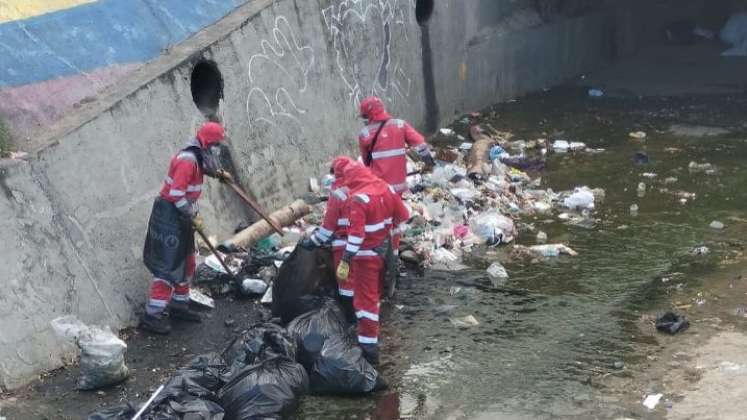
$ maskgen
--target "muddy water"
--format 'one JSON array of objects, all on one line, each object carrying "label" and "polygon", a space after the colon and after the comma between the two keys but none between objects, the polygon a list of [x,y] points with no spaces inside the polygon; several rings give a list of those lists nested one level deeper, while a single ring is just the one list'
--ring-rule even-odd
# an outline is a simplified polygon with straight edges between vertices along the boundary
[{"label": "muddy water", "polygon": [[[563,191],[582,184],[606,189],[606,201],[598,206],[594,227],[567,225],[554,218],[524,219],[527,223],[548,233],[551,242],[564,242],[581,255],[537,264],[507,263],[511,278],[504,289],[492,288],[482,269],[496,255],[488,254],[471,262],[475,269],[459,273],[428,272],[424,278],[410,278],[390,305],[385,330],[388,378],[394,390],[368,399],[306,398],[296,418],[421,418],[470,419],[619,418],[631,413],[631,404],[641,404],[600,385],[600,378],[621,373],[614,365],[622,361],[628,370],[644,362],[646,353],[661,342],[639,319],[676,304],[696,309],[711,304],[697,292],[717,280],[725,263],[740,262],[747,225],[744,209],[747,204],[747,135],[736,133],[705,137],[690,137],[666,132],[672,116],[694,122],[713,119],[698,111],[703,104],[648,104],[650,110],[627,106],[631,103],[570,104],[564,114],[553,110],[551,99],[543,98],[535,108],[522,104],[512,117],[510,105],[499,109],[492,122],[497,128],[515,131],[529,140],[545,133],[607,149],[599,155],[554,155],[543,173],[543,187]],[[691,174],[687,165],[692,161],[713,163],[717,174]],[[481,323],[467,330],[454,327],[448,319],[472,315]],[[631,142],[626,133],[643,127],[650,135],[645,142]],[[635,166],[632,156],[642,150],[652,158],[649,165]],[[711,254],[699,257],[690,255],[691,248],[701,245],[709,246]],[[532,244],[535,233],[524,228],[519,243]],[[647,194],[640,198],[636,191],[639,182],[647,183]],[[715,219],[727,225],[723,231],[708,228]],[[696,198],[681,204],[682,192],[694,193]],[[637,217],[630,214],[631,203],[640,207]],[[642,173],[657,173],[654,179],[643,178]],[[664,184],[667,177],[677,177],[676,183]]]}]

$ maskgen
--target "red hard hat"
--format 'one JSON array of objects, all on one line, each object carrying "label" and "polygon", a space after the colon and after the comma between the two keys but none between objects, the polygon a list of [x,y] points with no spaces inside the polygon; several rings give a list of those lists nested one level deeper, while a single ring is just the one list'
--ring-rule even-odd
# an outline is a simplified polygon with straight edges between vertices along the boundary
[{"label": "red hard hat", "polygon": [[225,133],[224,129],[221,124],[214,122],[207,122],[202,125],[198,131],[196,136],[202,147],[206,148],[218,143],[225,138]]},{"label": "red hard hat", "polygon": [[383,101],[379,98],[375,96],[370,96],[365,98],[361,101],[360,108],[360,113],[361,117],[366,118],[371,121],[381,121],[386,120],[390,118],[386,111]]}]

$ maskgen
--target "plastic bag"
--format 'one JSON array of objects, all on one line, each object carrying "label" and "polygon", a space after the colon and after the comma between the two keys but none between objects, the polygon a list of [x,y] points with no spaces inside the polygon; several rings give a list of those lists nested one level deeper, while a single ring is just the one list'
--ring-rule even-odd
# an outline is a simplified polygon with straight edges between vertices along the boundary
[{"label": "plastic bag", "polygon": [[689,326],[689,322],[685,316],[669,311],[658,315],[655,323],[656,329],[659,331],[671,334],[675,334],[688,328]]},{"label": "plastic bag", "polygon": [[107,327],[100,328],[86,325],[72,315],[54,319],[51,323],[53,329],[57,335],[77,345],[81,351],[80,360],[80,374],[77,385],[79,390],[92,390],[116,384],[126,380],[130,373],[125,363],[124,358],[127,347],[126,343],[120,339]]},{"label": "plastic bag", "polygon": [[218,390],[223,383],[221,379],[221,373],[226,367],[224,360],[216,353],[209,353],[209,354],[197,356],[190,363],[188,367],[182,368],[175,372],[175,376],[180,376],[189,378],[199,385],[206,389],[214,392]]},{"label": "plastic bag", "polygon": [[594,209],[595,203],[594,205],[595,197],[593,191],[586,187],[580,187],[575,189],[573,193],[565,199],[563,203],[566,208],[573,209]]},{"label": "plastic bag", "polygon": [[513,220],[493,210],[482,214],[475,218],[471,223],[471,227],[473,232],[490,246],[496,246],[502,243],[509,243],[514,239],[515,233],[515,226]]},{"label": "plastic bag", "polygon": [[272,286],[272,311],[273,315],[281,318],[284,323],[288,323],[301,313],[298,309],[301,299],[305,296],[311,295],[337,297],[337,286],[333,256],[330,249],[322,248],[309,251],[298,245],[295,249],[282,265]]},{"label": "plastic bag", "polygon": [[380,380],[377,370],[368,363],[363,357],[361,349],[350,338],[343,336],[334,336],[325,341],[321,351],[309,373],[312,392],[316,394],[352,395],[369,393],[384,388],[384,382]]},{"label": "plastic bag", "polygon": [[284,418],[297,407],[299,398],[309,390],[309,380],[306,371],[301,365],[294,361],[284,357],[276,357],[245,368],[236,374],[221,390],[218,395],[220,404],[225,410],[225,420],[247,419]]},{"label": "plastic bag", "polygon": [[324,303],[322,307],[317,310],[309,312],[298,317],[289,324],[287,328],[289,333],[294,339],[298,347],[298,356],[297,360],[307,369],[311,369],[317,357],[321,351],[326,340],[336,336],[341,336],[345,334],[347,325],[344,314],[338,303],[331,299],[327,299]]},{"label": "plastic bag", "polygon": [[297,348],[295,340],[291,337],[285,329],[278,325],[270,323],[264,323],[255,325],[232,341],[223,353],[229,367],[221,376],[227,381],[247,365],[252,365],[271,358],[283,356],[295,361],[297,354]]},{"label": "plastic bag", "polygon": [[87,416],[87,420],[131,420],[136,413],[138,409],[128,402],[127,404],[101,409],[92,413]]}]

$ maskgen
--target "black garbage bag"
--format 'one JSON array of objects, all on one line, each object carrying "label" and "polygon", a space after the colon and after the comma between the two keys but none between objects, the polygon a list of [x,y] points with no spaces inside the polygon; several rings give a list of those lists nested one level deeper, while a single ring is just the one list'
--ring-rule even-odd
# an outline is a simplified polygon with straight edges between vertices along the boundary
[{"label": "black garbage bag", "polygon": [[334,261],[330,248],[320,248],[313,250],[307,250],[300,246],[296,247],[280,268],[272,289],[272,310],[273,316],[280,317],[284,323],[288,323],[301,313],[298,311],[299,301],[302,297],[310,295],[337,297],[337,288]]},{"label": "black garbage bag", "polygon": [[346,335],[347,324],[343,311],[339,304],[334,300],[327,298],[320,308],[304,314],[293,320],[288,326],[288,332],[295,341],[298,347],[298,356],[297,360],[305,367],[310,370],[313,366],[316,359],[322,350],[325,341],[332,337],[341,336]]},{"label": "black garbage bag", "polygon": [[221,420],[223,416],[223,409],[215,403],[217,398],[215,393],[199,384],[194,377],[184,373],[177,372],[167,383],[164,388],[157,396],[141,418],[145,420]]},{"label": "black garbage bag", "polygon": [[296,408],[300,397],[308,392],[309,382],[307,374],[303,366],[292,360],[285,357],[276,357],[245,368],[237,373],[219,392],[219,403],[225,410],[225,420],[271,419],[279,419],[284,418]]},{"label": "black garbage bag", "polygon": [[677,314],[671,311],[658,315],[655,323],[657,331],[665,332],[671,334],[675,334],[688,328],[690,323],[684,315]]},{"label": "black garbage bag", "polygon": [[107,408],[100,409],[88,415],[87,420],[131,420],[138,410],[130,403],[126,404]]},{"label": "black garbage bag", "polygon": [[179,376],[191,379],[195,383],[208,390],[214,392],[218,390],[223,383],[221,379],[221,374],[226,368],[226,364],[222,357],[216,353],[210,353],[198,356],[193,359],[187,367],[179,369],[175,372],[175,376]]},{"label": "black garbage bag", "polygon": [[309,374],[312,393],[324,395],[351,395],[364,394],[386,388],[385,384],[374,367],[369,364],[363,356],[360,347],[348,336],[334,336],[326,340]]},{"label": "black garbage bag", "polygon": [[232,340],[223,353],[224,357],[228,364],[228,368],[223,372],[222,377],[227,381],[246,366],[255,364],[273,357],[283,356],[296,361],[297,346],[295,341],[283,327],[272,323],[261,323],[253,326]]},{"label": "black garbage bag", "polygon": [[186,259],[187,255],[194,252],[194,231],[190,220],[182,215],[173,204],[159,197],[154,203],[149,221],[143,253],[143,260],[145,265],[155,277],[178,283],[184,279],[186,268]]}]

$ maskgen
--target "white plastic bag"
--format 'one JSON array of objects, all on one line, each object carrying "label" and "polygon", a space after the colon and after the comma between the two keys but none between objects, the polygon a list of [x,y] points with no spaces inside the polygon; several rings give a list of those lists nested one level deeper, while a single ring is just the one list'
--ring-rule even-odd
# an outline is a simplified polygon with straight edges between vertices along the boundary
[{"label": "white plastic bag", "polygon": [[51,320],[51,325],[56,334],[62,338],[76,344],[81,351],[80,360],[80,373],[77,386],[79,390],[92,390],[116,384],[125,380],[130,375],[124,359],[127,346],[125,342],[118,338],[107,326],[102,328],[94,326],[88,326],[74,316],[70,315]]},{"label": "white plastic bag", "polygon": [[491,210],[476,217],[470,224],[473,232],[490,246],[496,246],[502,243],[509,243],[515,238],[515,228],[513,220],[503,215],[495,210]]},{"label": "white plastic bag", "polygon": [[564,200],[564,207],[571,209],[587,209],[591,210],[594,209],[595,203],[595,197],[593,191],[586,187],[580,187],[576,188],[572,194]]}]

